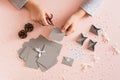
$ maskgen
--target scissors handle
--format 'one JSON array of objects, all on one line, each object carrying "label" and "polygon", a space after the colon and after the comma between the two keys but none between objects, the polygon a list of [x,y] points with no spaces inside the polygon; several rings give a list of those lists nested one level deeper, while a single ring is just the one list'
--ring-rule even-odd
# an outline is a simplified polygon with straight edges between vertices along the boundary
[{"label": "scissors handle", "polygon": [[52,21],[53,15],[52,13],[51,16],[52,17],[46,17],[46,19],[48,23],[48,24],[53,25],[54,25]]}]

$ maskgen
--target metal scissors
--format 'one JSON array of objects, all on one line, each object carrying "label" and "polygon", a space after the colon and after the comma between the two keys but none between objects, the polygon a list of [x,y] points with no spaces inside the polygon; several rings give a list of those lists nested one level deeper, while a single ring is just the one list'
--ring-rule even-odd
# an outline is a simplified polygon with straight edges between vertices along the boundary
[{"label": "metal scissors", "polygon": [[52,15],[50,17],[47,15],[46,19],[48,23],[49,24],[53,26],[54,26],[53,21],[52,23],[53,14],[49,14]]}]

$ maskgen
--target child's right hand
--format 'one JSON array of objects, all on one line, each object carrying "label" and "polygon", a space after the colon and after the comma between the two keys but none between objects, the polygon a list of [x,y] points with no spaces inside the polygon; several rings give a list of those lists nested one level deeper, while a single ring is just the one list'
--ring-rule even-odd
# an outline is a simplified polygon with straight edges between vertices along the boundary
[{"label": "child's right hand", "polygon": [[[46,17],[50,17],[49,14],[45,13],[38,4],[35,3],[35,0],[29,0],[25,6],[25,7],[30,13],[31,19],[36,22],[40,23],[41,25],[45,26],[49,25],[46,19]],[[46,14],[47,14],[47,15],[46,16]]]}]

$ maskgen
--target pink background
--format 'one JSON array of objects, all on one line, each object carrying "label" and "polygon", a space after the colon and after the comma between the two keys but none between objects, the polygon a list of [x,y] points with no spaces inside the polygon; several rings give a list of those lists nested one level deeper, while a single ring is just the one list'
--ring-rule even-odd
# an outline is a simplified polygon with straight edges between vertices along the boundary
[{"label": "pink background", "polygon": [[[81,19],[76,31],[71,35],[64,38],[65,39],[61,42],[63,45],[60,55],[58,58],[58,63],[53,67],[46,72],[44,72],[44,73],[39,70],[32,69],[25,66],[23,61],[18,57],[17,50],[22,47],[22,44],[32,38],[36,38],[37,37],[41,34],[47,37],[50,31],[50,27],[43,27],[38,24],[34,23],[35,27],[35,30],[29,34],[27,38],[23,40],[19,39],[17,35],[18,31],[22,29],[25,23],[29,22],[33,23],[30,19],[29,14],[26,10],[22,9],[23,10],[18,10],[13,7],[7,0],[0,0],[0,80],[120,80],[120,55],[113,55],[113,53],[109,45],[102,42],[100,37],[96,37],[88,32],[89,29],[91,24],[94,24],[99,27],[105,30],[108,35],[110,39],[110,44],[117,44],[117,46],[120,50],[120,36],[119,38],[120,30],[120,13],[119,9],[120,5],[120,1],[118,0],[117,1],[113,0],[105,0],[104,4],[102,6],[99,10],[94,17],[90,17]],[[54,14],[54,21],[56,25],[60,27],[60,26],[64,24],[71,14],[75,12],[80,5],[81,1],[82,0],[37,0],[39,3],[45,10],[50,12]],[[83,51],[87,53],[87,55],[74,61],[73,67],[69,67],[62,64],[61,63],[63,56],[69,56],[73,53],[69,53],[69,51],[68,47],[71,48],[75,48],[73,47],[79,46],[75,41],[81,32],[87,35],[89,39],[92,39],[98,41],[95,52],[91,52],[86,49],[86,47],[83,47]],[[88,68],[83,71],[81,69],[81,64],[86,64],[84,63],[88,63],[88,64],[92,63],[95,65],[91,68]],[[93,54],[101,59],[96,62],[96,63],[91,60],[91,57]],[[88,42],[86,41],[85,45]]]}]

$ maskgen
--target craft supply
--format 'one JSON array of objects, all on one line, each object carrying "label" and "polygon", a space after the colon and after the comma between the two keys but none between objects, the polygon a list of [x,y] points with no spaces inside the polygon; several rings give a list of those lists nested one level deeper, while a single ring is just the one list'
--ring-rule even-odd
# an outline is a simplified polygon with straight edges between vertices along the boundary
[{"label": "craft supply", "polygon": [[46,38],[40,35],[39,37],[35,39],[31,39],[27,42],[24,43],[22,48],[19,50],[18,51],[20,58],[24,60],[26,65],[31,68],[37,69],[40,68],[42,72],[43,71],[46,71],[56,64],[58,62],[57,58],[59,55],[60,51],[62,47],[62,45],[52,41],[47,40]]},{"label": "craft supply", "polygon": [[69,57],[63,57],[62,64],[64,64],[68,66],[72,66],[72,65],[74,61],[75,60]]},{"label": "craft supply", "polygon": [[98,43],[96,42],[91,41],[93,40],[89,40],[89,43],[87,49],[90,49],[88,50],[94,51],[95,49],[95,45]]},{"label": "craft supply", "polygon": [[57,28],[53,28],[49,36],[49,38],[54,40],[61,41],[63,38],[65,34],[64,31],[62,34],[61,29],[56,27]]},{"label": "craft supply", "polygon": [[98,35],[98,30],[99,32],[100,28],[98,28],[93,25],[92,25],[89,31],[94,34],[97,35]]},{"label": "craft supply", "polygon": [[86,37],[81,33],[78,40],[76,41],[80,44],[83,45],[84,41],[88,38]]}]

